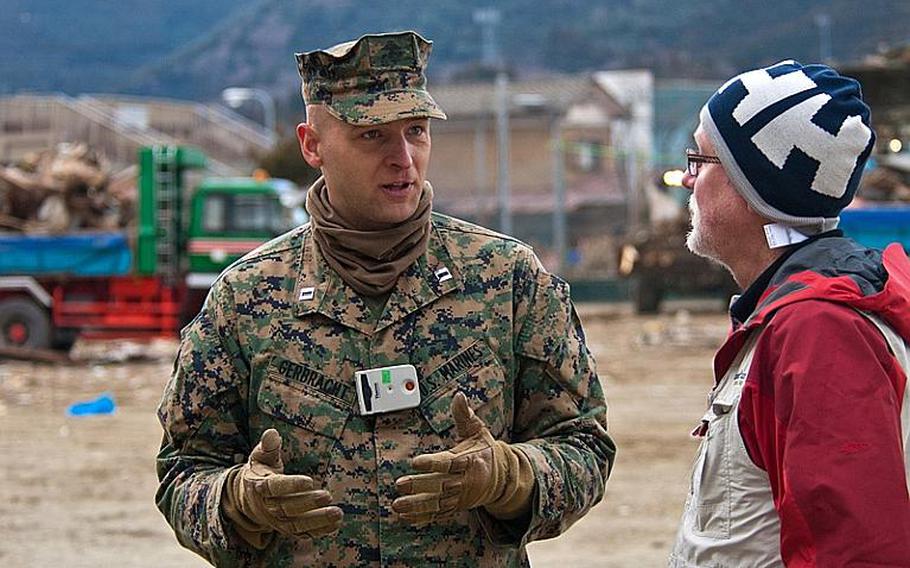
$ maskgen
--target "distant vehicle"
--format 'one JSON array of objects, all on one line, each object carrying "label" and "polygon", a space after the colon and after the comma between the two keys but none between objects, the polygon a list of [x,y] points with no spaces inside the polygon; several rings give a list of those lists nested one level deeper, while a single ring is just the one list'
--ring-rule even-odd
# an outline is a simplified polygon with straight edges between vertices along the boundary
[{"label": "distant vehicle", "polygon": [[618,264],[620,276],[630,279],[631,298],[638,314],[658,313],[664,300],[670,297],[683,297],[728,298],[738,292],[738,287],[728,271],[715,262],[695,255],[688,250],[685,243],[689,225],[687,217],[681,215],[675,220],[661,223],[634,235],[622,245]]},{"label": "distant vehicle", "polygon": [[[620,251],[619,270],[621,276],[631,279],[631,297],[638,313],[657,313],[666,297],[707,297],[728,298],[739,291],[729,272],[718,264],[697,256],[686,250],[685,241],[689,221],[682,219],[670,223],[665,223],[640,233],[625,243]],[[910,253],[910,203],[866,202],[861,205],[842,211],[839,227],[848,236],[867,246],[882,249],[892,242],[899,242]]]},{"label": "distant vehicle", "polygon": [[205,156],[194,148],[181,146],[158,146],[139,150],[139,196],[137,233],[133,236],[120,232],[84,232],[59,235],[0,234],[0,346],[32,348],[69,348],[77,337],[173,337],[198,312],[211,285],[223,269],[249,251],[308,219],[302,206],[305,193],[288,180],[247,178],[212,178],[204,180],[191,193],[184,187],[186,171],[205,168]]}]

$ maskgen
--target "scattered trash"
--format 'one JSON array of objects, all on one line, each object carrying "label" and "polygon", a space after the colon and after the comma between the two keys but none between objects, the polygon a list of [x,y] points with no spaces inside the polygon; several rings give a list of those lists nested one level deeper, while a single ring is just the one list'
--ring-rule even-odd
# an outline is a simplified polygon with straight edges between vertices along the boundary
[{"label": "scattered trash", "polygon": [[24,347],[0,346],[0,360],[8,359],[13,360],[33,361],[45,363],[59,363],[68,364],[74,362],[67,354],[48,349],[28,348]]},{"label": "scattered trash", "polygon": [[664,319],[644,322],[642,333],[637,337],[637,343],[641,346],[654,346],[658,345],[680,347],[716,348],[721,343],[727,332],[726,322],[722,325],[713,322],[708,326],[700,320],[694,319],[688,310],[679,310],[671,322]]},{"label": "scattered trash", "polygon": [[135,170],[115,172],[100,153],[83,143],[65,143],[43,151],[26,155],[18,164],[6,167],[0,165],[0,228],[33,234],[53,234],[82,229],[113,230],[127,226],[132,219],[135,208]]},{"label": "scattered trash", "polygon": [[72,404],[67,410],[67,415],[71,417],[89,416],[96,415],[109,415],[114,413],[116,409],[116,405],[112,396],[108,392],[103,394],[92,400]]},{"label": "scattered trash", "polygon": [[[106,340],[88,340],[80,337],[76,342],[69,353],[73,361],[92,364],[95,369],[99,369],[98,365],[145,361],[172,361],[177,351],[177,344],[175,340],[169,339],[135,340],[128,339]],[[100,373],[106,372],[101,369]]]}]

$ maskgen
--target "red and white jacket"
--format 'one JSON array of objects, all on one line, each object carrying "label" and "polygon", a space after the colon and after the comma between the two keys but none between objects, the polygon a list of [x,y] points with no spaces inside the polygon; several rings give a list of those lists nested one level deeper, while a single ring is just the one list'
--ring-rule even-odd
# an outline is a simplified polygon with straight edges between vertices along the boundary
[{"label": "red and white jacket", "polygon": [[810,567],[865,566],[910,566],[910,389],[905,388],[910,362],[907,344],[910,339],[910,263],[900,245],[892,245],[883,252],[868,249],[838,235],[808,241],[767,270],[755,308],[742,324],[738,320],[714,360],[715,385],[699,434],[704,436],[694,468],[686,507],[669,564],[673,567],[768,566]]}]

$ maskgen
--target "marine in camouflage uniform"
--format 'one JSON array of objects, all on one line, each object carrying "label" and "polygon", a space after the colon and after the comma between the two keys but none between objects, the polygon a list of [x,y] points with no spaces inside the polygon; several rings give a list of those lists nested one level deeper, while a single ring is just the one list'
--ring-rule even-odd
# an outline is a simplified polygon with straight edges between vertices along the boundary
[{"label": "marine in camouflage uniform", "polygon": [[[545,270],[528,246],[470,223],[432,213],[426,251],[400,275],[381,312],[330,268],[314,238],[312,226],[304,225],[247,255],[224,273],[214,285],[200,314],[182,333],[181,349],[158,413],[166,434],[158,459],[158,504],[182,544],[220,566],[527,566],[525,543],[559,535],[601,499],[616,448],[606,431],[606,403],[566,284]],[[462,392],[496,439],[510,443],[529,459],[536,482],[529,513],[520,518],[503,522],[480,507],[419,528],[403,522],[390,506],[399,495],[395,481],[413,472],[409,462],[417,454],[443,451],[457,444],[450,409],[456,392]],[[260,551],[238,537],[223,513],[224,488],[231,472],[244,465],[263,432],[272,427],[282,434],[284,473],[310,475],[345,513],[338,534],[317,539],[276,537]],[[417,370],[422,404],[415,408],[366,417],[359,412],[354,385],[355,371],[411,363]],[[425,59],[429,44],[412,32],[395,35],[416,43]]]}]

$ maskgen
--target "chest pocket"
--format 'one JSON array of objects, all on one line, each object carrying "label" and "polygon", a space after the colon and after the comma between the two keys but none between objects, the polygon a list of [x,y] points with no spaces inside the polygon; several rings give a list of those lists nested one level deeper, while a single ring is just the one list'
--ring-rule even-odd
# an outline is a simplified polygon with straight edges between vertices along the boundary
[{"label": "chest pocket", "polygon": [[284,446],[285,472],[310,475],[319,478],[323,478],[331,460],[332,448],[341,438],[352,410],[352,388],[335,379],[304,366],[275,357],[270,361],[257,396],[257,405],[262,414],[262,429],[275,428],[281,434]]},{"label": "chest pocket", "polygon": [[464,392],[470,406],[489,428],[494,438],[508,440],[508,430],[506,426],[512,422],[512,394],[505,389],[505,371],[493,352],[484,341],[477,341],[453,357],[430,374],[424,382],[428,392],[422,396],[422,402],[419,408],[422,415],[436,434],[450,440],[455,440],[454,423],[451,413],[452,400],[457,392]]},{"label": "chest pocket", "polygon": [[725,539],[730,537],[734,503],[734,496],[731,486],[737,463],[737,455],[746,455],[739,432],[737,407],[753,356],[759,333],[754,331],[742,349],[737,359],[711,395],[709,407],[703,419],[707,426],[707,432],[701,444],[694,468],[689,498],[694,518],[694,533],[707,537]]}]

